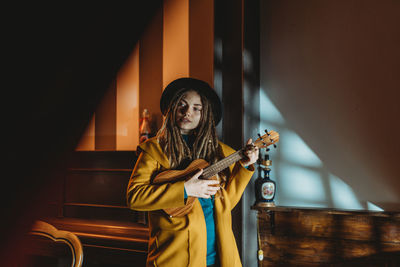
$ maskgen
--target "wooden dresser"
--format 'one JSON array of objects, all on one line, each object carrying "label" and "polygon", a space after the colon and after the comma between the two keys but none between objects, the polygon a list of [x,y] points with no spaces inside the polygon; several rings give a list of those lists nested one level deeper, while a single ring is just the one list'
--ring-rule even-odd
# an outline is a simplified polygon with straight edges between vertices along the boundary
[{"label": "wooden dresser", "polygon": [[264,257],[258,266],[378,266],[400,266],[400,212],[383,212],[349,211],[326,209],[283,207],[261,207],[253,206],[252,209],[257,210],[257,215],[260,243]]}]

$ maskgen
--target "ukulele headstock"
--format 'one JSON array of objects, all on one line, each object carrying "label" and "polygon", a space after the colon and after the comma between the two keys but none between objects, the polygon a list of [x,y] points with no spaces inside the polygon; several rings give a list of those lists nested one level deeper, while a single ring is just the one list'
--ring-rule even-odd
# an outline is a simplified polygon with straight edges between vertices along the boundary
[{"label": "ukulele headstock", "polygon": [[266,134],[265,133],[262,137],[260,134],[258,134],[259,138],[254,142],[254,146],[256,146],[259,148],[265,148],[273,144],[276,149],[276,144],[279,140],[279,133],[273,130],[269,131],[265,130]]}]

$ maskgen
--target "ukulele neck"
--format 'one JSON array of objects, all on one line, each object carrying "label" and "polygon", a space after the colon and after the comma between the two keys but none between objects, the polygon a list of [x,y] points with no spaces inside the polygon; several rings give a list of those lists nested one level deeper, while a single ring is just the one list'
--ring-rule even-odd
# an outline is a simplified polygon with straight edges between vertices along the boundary
[{"label": "ukulele neck", "polygon": [[243,152],[243,148],[242,150],[237,151],[229,156],[211,165],[203,170],[202,178],[206,179],[211,178],[234,163],[244,158]]}]

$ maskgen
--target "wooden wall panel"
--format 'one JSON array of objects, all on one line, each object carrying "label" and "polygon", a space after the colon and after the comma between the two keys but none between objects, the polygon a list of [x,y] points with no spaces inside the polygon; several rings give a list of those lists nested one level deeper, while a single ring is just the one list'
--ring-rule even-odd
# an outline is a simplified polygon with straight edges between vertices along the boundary
[{"label": "wooden wall panel", "polygon": [[189,0],[170,0],[168,1],[164,1],[163,14],[163,88],[177,78],[189,76]]},{"label": "wooden wall panel", "polygon": [[135,150],[139,142],[139,97],[139,53],[140,45],[138,44],[134,47],[130,56],[126,61],[124,65],[117,74],[116,91],[116,133],[116,146],[115,150],[126,150],[131,151]]},{"label": "wooden wall panel", "polygon": [[[243,140],[243,74],[242,70],[243,64],[242,58],[243,46],[243,0],[226,1],[226,0],[214,1],[215,19],[215,39],[216,53],[214,73],[215,73],[215,87],[221,98],[223,103],[223,118],[218,129],[221,140],[235,149],[240,149],[244,143]],[[239,202],[232,212],[232,225],[238,247],[240,254],[242,250],[242,202]]]},{"label": "wooden wall panel", "polygon": [[221,67],[222,79],[222,90],[223,112],[224,116],[222,121],[223,133],[222,140],[231,146],[235,149],[242,149],[243,141],[243,63],[242,59],[243,53],[243,0],[237,0],[233,1],[216,1],[216,11],[215,15],[216,23],[219,23],[215,38],[222,39],[222,63]]},{"label": "wooden wall panel", "polygon": [[121,205],[125,206],[126,202],[126,188],[131,174],[131,170],[111,171],[113,170],[71,170],[67,176],[65,187],[65,200],[67,203],[72,202],[78,202],[90,204]]},{"label": "wooden wall panel", "polygon": [[163,11],[160,7],[157,11],[150,24],[149,24],[140,41],[139,62],[139,116],[142,116],[143,109],[147,108],[151,114],[152,124],[152,129],[155,133],[161,125],[162,121],[162,116],[159,105],[159,101],[163,88]]},{"label": "wooden wall panel", "polygon": [[189,3],[189,73],[190,77],[201,79],[207,82],[212,86],[214,82],[214,4],[214,0],[190,0]]},{"label": "wooden wall panel", "polygon": [[72,170],[75,169],[133,169],[136,162],[137,156],[135,151],[81,151],[79,152],[75,152],[68,163],[68,167]]},{"label": "wooden wall panel", "polygon": [[87,127],[85,131],[81,137],[78,144],[76,148],[77,151],[91,151],[95,150],[95,113],[87,126]]},{"label": "wooden wall panel", "polygon": [[[260,130],[260,52],[260,25],[259,20],[260,0],[244,1],[243,36],[243,128],[243,139],[246,140],[249,138],[255,139]],[[254,204],[255,198],[254,186],[255,176],[250,181],[242,197],[243,205],[242,214],[244,215],[242,223],[243,231],[243,236],[242,241],[245,245],[242,251],[242,264],[245,266],[256,266],[256,259],[254,253],[257,244],[252,241],[256,239],[256,230],[253,225],[256,225],[256,215],[248,216],[250,207]]]},{"label": "wooden wall panel", "polygon": [[116,150],[116,80],[114,80],[109,88],[105,94],[102,101],[99,105],[96,111],[95,122],[95,150]]}]

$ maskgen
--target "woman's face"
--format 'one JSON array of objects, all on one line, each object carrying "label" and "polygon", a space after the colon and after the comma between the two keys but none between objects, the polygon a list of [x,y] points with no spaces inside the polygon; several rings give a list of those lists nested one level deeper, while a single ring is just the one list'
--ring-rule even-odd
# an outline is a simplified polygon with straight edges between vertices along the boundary
[{"label": "woman's face", "polygon": [[176,122],[180,130],[181,134],[190,134],[194,129],[198,127],[201,118],[202,112],[202,108],[203,108],[200,95],[195,91],[186,91],[178,104],[176,116]]}]

